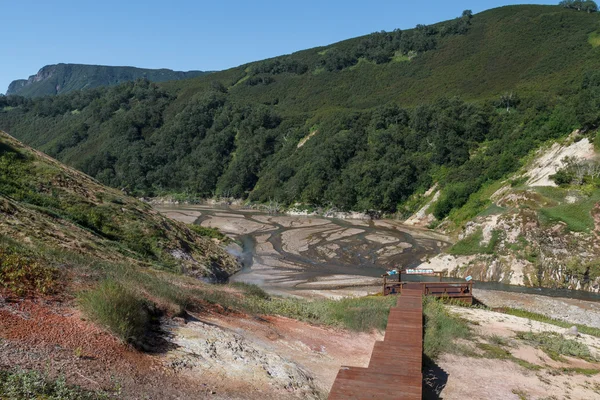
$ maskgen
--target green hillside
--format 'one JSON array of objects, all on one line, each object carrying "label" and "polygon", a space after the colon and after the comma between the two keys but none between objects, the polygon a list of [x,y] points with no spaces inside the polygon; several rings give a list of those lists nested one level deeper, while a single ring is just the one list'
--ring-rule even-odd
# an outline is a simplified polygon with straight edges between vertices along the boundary
[{"label": "green hillside", "polygon": [[28,97],[36,97],[50,95],[62,94],[78,90],[117,85],[121,83],[141,78],[145,78],[154,82],[160,82],[191,78],[203,75],[208,72],[196,71],[183,72],[166,69],[146,69],[131,67],[120,67],[93,65],[71,64],[58,64],[43,67],[37,74],[25,79],[15,80],[8,86],[7,95],[18,95]]},{"label": "green hillside", "polygon": [[32,252],[36,258],[60,258],[67,253],[78,254],[98,261],[148,267],[175,272],[185,272],[191,275],[225,279],[238,269],[236,261],[211,240],[199,236],[182,224],[173,221],[161,215],[149,206],[116,190],[105,187],[86,175],[66,167],[58,162],[22,144],[0,130],[0,288],[6,285],[11,273],[5,267],[7,249]]},{"label": "green hillside", "polygon": [[473,15],[466,11],[457,19],[410,30],[378,33],[243,66],[197,78],[154,85],[143,81],[37,100],[10,96],[0,100],[0,127],[26,142],[110,185],[141,195],[179,194],[190,198],[218,196],[245,198],[255,201],[299,202],[350,209],[408,213],[416,206],[411,196],[425,191],[436,181],[444,187],[444,194],[435,209],[439,219],[466,203],[472,193],[520,168],[523,158],[544,142],[568,135],[574,128],[595,128],[599,120],[600,76],[595,73],[600,57],[597,38],[600,19],[598,15],[555,6],[509,6]]},{"label": "green hillside", "polygon": [[[182,90],[180,97],[184,99],[208,87],[211,81],[218,80],[230,88],[230,95],[248,102],[271,103],[277,100],[277,109],[283,112],[304,112],[337,107],[357,109],[372,108],[391,102],[404,106],[414,105],[435,100],[441,97],[459,96],[465,100],[494,99],[506,91],[515,90],[521,95],[548,93],[554,95],[579,86],[583,72],[597,67],[599,50],[595,49],[594,34],[600,27],[598,14],[590,14],[553,6],[541,6],[528,5],[496,8],[473,16],[465,34],[433,35],[434,49],[429,51],[417,51],[415,57],[409,61],[407,55],[391,56],[392,62],[377,63],[362,56],[354,67],[329,72],[323,65],[337,54],[350,54],[373,35],[353,39],[323,47],[303,51],[270,60],[293,61],[308,66],[307,72],[302,74],[283,73],[271,75],[273,83],[250,86],[238,83],[247,83],[250,71],[270,61],[249,64],[203,79],[171,83],[168,87]],[[434,25],[439,30],[448,22]],[[409,34],[418,30],[403,32]]]}]

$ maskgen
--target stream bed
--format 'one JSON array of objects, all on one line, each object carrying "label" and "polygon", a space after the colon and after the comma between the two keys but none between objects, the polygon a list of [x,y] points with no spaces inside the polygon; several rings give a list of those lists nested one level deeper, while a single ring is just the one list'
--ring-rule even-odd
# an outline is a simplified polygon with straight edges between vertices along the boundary
[{"label": "stream bed", "polygon": [[[448,238],[435,232],[405,226],[400,221],[386,220],[348,220],[309,216],[272,215],[254,210],[235,209],[224,206],[189,205],[156,207],[159,211],[176,220],[217,228],[238,242],[227,249],[240,258],[244,269],[231,277],[231,281],[257,284],[270,293],[306,297],[342,297],[350,295],[360,295],[377,292],[381,283],[381,275],[393,268],[414,268],[443,251],[450,245]],[[572,290],[524,287],[492,282],[476,282],[476,289],[532,294],[600,302],[600,294]],[[403,279],[413,281],[438,279],[419,276],[409,276]],[[445,278],[447,282],[458,278]]]}]

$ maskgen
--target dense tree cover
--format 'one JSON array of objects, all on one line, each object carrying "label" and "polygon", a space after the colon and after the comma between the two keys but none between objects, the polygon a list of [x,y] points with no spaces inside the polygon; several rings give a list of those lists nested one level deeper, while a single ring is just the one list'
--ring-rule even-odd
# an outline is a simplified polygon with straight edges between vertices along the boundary
[{"label": "dense tree cover", "polygon": [[[505,7],[472,17],[468,11],[457,20],[409,31],[380,33],[253,64],[246,65],[203,78],[158,85],[142,80],[114,87],[32,100],[16,97],[0,98],[0,128],[109,184],[143,196],[177,192],[200,197],[219,196],[247,198],[255,201],[302,202],[358,210],[402,211],[407,199],[438,181],[444,191],[433,212],[440,218],[464,204],[479,188],[516,170],[529,152],[547,140],[569,134],[577,126],[591,131],[600,125],[600,78],[594,72],[598,54],[587,38],[597,27],[596,15],[570,12],[555,6]],[[430,38],[437,44],[410,62],[384,62],[390,55],[395,59],[416,43],[426,47]],[[364,61],[354,68],[344,68],[356,59],[357,50]],[[334,66],[328,72],[324,58]]]},{"label": "dense tree cover", "polygon": [[559,5],[565,8],[574,9],[580,11],[585,11],[589,13],[598,11],[598,6],[594,1],[590,0],[564,0],[559,3]]},{"label": "dense tree cover", "polygon": [[320,205],[333,205],[344,209],[396,211],[414,192],[426,190],[437,179],[445,186],[444,194],[434,210],[439,219],[465,203],[471,194],[487,182],[501,178],[519,167],[519,160],[544,141],[564,135],[577,125],[597,123],[597,116],[579,115],[573,104],[590,100],[589,90],[597,90],[595,75],[588,75],[579,94],[572,102],[552,102],[536,98],[514,102],[507,111],[501,100],[472,103],[453,97],[407,109],[392,103],[372,110],[330,112],[310,121],[299,118],[282,118],[270,106],[237,104],[217,87],[197,94],[169,118],[165,118],[176,99],[150,82],[142,80],[112,88],[32,100],[10,97],[3,100],[16,109],[1,114],[2,126],[11,119],[14,133],[37,140],[40,147],[59,159],[68,161],[104,183],[143,195],[177,192],[204,197],[217,195],[263,201],[275,200],[287,204],[299,201]]},{"label": "dense tree cover", "polygon": [[[73,163],[76,167],[110,185],[149,195],[166,191],[185,191],[201,196],[215,195],[219,181],[223,192],[233,196],[242,197],[255,185],[260,168],[260,161],[274,152],[276,132],[281,122],[266,106],[236,106],[227,102],[226,94],[214,89],[199,94],[187,102],[180,111],[166,123],[164,117],[166,108],[176,99],[145,79],[111,88],[31,100],[13,96],[5,98],[9,106],[18,108],[18,112],[6,113],[9,130],[17,132],[24,128],[31,134],[30,138],[37,137],[34,141],[52,156],[66,160],[75,149],[86,152],[86,156],[77,158]],[[97,150],[87,152],[87,147],[98,145]]]},{"label": "dense tree cover", "polygon": [[585,74],[580,94],[577,98],[576,109],[578,119],[584,129],[594,129],[600,127],[600,72],[594,71]]},{"label": "dense tree cover", "polygon": [[256,63],[249,68],[251,77],[245,82],[251,86],[262,83],[268,84],[273,82],[272,77],[269,81],[263,76],[256,76],[263,74],[276,74],[288,73],[300,75],[319,68],[324,68],[329,71],[341,70],[357,64],[361,58],[380,64],[389,63],[396,54],[407,56],[412,53],[419,53],[434,49],[437,44],[437,38],[452,35],[459,35],[466,34],[471,24],[472,14],[471,10],[465,10],[460,17],[450,21],[436,25],[417,25],[415,29],[406,31],[398,29],[391,32],[382,31],[370,34],[355,42],[349,47],[342,50],[335,47],[323,51],[320,58],[311,64],[305,61],[301,61],[289,56],[280,57]]},{"label": "dense tree cover", "polygon": [[380,64],[389,63],[395,55],[403,55],[416,54],[435,49],[438,42],[438,38],[456,34],[467,34],[473,14],[470,10],[465,10],[460,18],[438,25],[418,25],[414,30],[404,31],[397,29],[391,32],[382,31],[371,34],[356,43],[353,48],[342,51],[335,48],[327,49],[320,64],[328,71],[340,70],[357,64],[361,58]]}]

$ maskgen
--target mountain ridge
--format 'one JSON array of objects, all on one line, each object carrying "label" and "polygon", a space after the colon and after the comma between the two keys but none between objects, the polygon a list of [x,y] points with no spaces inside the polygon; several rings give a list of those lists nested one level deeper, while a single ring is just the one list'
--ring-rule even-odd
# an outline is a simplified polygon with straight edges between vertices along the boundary
[{"label": "mountain ridge", "polygon": [[19,79],[11,82],[5,95],[21,95],[27,97],[34,97],[67,93],[77,90],[90,89],[103,86],[111,86],[141,78],[145,78],[155,82],[192,78],[206,74],[211,72],[197,71],[175,71],[168,69],[148,69],[126,66],[113,66],[63,63],[43,66],[36,75],[32,75],[27,79]]}]

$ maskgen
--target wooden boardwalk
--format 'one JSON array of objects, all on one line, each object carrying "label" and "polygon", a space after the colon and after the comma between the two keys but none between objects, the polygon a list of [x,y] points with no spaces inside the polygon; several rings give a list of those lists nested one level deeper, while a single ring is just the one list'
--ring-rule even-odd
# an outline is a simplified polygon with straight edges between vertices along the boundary
[{"label": "wooden boardwalk", "polygon": [[414,400],[422,398],[423,313],[422,306],[423,287],[407,284],[403,289],[396,306],[391,308],[386,329],[384,340],[376,342],[367,368],[349,367],[342,367],[338,373],[329,395],[330,400],[350,399],[354,400],[375,399],[385,400],[392,399],[407,399]]}]

